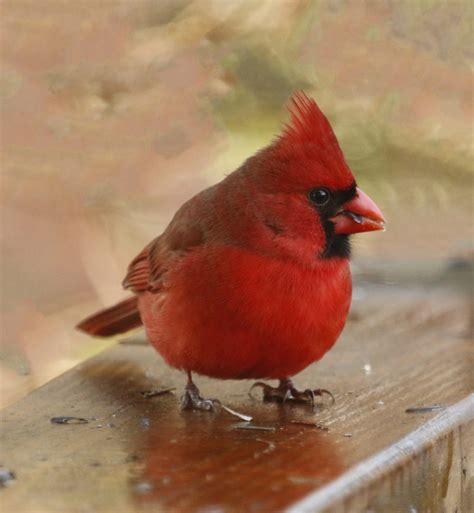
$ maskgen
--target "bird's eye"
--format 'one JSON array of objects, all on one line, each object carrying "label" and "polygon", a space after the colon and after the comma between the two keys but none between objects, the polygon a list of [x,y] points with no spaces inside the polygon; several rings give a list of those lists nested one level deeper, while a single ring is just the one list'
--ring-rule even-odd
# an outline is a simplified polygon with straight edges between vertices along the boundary
[{"label": "bird's eye", "polygon": [[323,206],[327,204],[330,200],[331,198],[331,194],[329,190],[325,188],[315,188],[310,190],[309,194],[309,198],[312,202],[318,206]]}]

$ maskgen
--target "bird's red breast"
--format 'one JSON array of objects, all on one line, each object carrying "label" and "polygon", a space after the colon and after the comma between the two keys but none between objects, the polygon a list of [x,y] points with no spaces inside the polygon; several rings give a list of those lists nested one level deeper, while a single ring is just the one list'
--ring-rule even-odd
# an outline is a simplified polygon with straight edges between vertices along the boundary
[{"label": "bird's red breast", "polygon": [[194,251],[181,261],[167,276],[165,288],[160,294],[146,293],[140,297],[139,305],[145,327],[150,341],[170,365],[217,378],[279,378],[296,374],[311,363],[319,359],[332,347],[344,326],[350,302],[351,284],[348,262],[344,259],[314,261],[313,265],[303,266],[292,261],[269,258],[237,248],[222,246],[213,246]]}]

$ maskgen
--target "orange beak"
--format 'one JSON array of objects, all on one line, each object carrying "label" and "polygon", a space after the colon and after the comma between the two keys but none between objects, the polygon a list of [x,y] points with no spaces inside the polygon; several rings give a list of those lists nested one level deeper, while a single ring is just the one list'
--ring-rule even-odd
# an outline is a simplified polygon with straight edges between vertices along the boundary
[{"label": "orange beak", "polygon": [[349,234],[372,231],[381,230],[385,230],[385,220],[380,210],[372,199],[360,189],[356,187],[356,196],[343,205],[342,210],[334,216],[331,220],[334,224],[335,234]]}]

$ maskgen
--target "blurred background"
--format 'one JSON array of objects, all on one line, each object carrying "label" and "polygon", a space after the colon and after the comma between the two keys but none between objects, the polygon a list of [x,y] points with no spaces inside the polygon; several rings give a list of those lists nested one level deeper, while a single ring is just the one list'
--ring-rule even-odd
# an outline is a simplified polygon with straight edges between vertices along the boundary
[{"label": "blurred background", "polygon": [[[6,405],[114,341],[97,341],[75,332],[74,325],[83,316],[124,297],[120,284],[128,263],[150,239],[160,233],[181,203],[203,188],[220,180],[253,152],[270,141],[287,119],[286,103],[293,90],[302,89],[314,96],[333,124],[348,161],[363,189],[377,201],[388,221],[387,233],[359,236],[354,243],[354,270],[356,282],[380,282],[399,291],[415,282],[429,295],[432,286],[446,286],[451,294],[472,294],[473,217],[472,116],[472,1],[423,0],[49,0],[1,0],[1,23],[2,269],[2,316],[0,376],[0,405]],[[354,301],[363,299],[365,289],[356,287]],[[470,322],[467,317],[463,336],[470,336]]]}]

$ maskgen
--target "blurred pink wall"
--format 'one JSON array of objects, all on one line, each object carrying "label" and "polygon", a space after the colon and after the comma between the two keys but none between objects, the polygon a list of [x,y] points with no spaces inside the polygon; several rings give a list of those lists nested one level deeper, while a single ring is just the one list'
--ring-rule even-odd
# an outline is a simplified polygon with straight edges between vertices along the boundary
[{"label": "blurred pink wall", "polygon": [[210,0],[127,1],[5,0],[1,3],[2,105],[2,348],[0,402],[5,404],[105,346],[72,330],[76,321],[99,306],[123,297],[120,285],[128,261],[165,226],[175,209],[186,199],[234,169],[249,154],[268,142],[285,120],[285,103],[293,90],[302,88],[314,96],[333,122],[347,156],[363,187],[376,197],[390,221],[386,236],[356,241],[356,255],[360,258],[436,260],[465,252],[472,240],[472,160],[471,3],[415,0],[379,1],[240,0],[233,2]]}]

